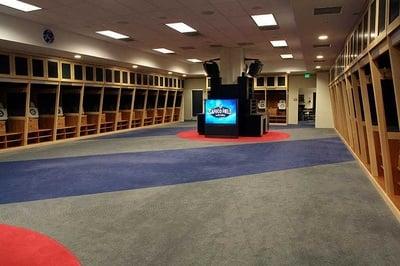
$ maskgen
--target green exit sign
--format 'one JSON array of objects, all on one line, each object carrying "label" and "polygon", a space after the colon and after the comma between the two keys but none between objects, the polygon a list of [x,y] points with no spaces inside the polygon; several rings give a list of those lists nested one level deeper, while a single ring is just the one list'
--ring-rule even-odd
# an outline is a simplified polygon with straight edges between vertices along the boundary
[{"label": "green exit sign", "polygon": [[304,76],[305,79],[309,79],[311,77],[311,73],[305,73]]}]

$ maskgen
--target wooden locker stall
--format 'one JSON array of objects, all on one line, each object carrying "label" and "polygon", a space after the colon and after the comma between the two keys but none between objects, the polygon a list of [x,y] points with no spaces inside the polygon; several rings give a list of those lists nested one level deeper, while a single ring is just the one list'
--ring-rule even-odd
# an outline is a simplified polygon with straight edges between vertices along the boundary
[{"label": "wooden locker stall", "polygon": [[133,105],[134,89],[132,88],[122,88],[121,90],[121,94],[119,104],[119,111],[121,114],[120,120],[117,123],[117,130],[129,129],[131,126],[132,117],[133,111]]},{"label": "wooden locker stall", "polygon": [[25,120],[27,92],[29,85],[25,83],[15,83],[1,82],[0,85],[0,149],[16,147],[24,145],[24,141],[26,138]]},{"label": "wooden locker stall", "polygon": [[118,122],[122,120],[121,115],[119,111],[119,104],[121,92],[121,88],[111,87],[105,87],[104,92],[102,110],[100,126],[100,133],[115,131],[117,127]]},{"label": "wooden locker stall", "polygon": [[145,105],[146,99],[147,91],[143,89],[136,89],[135,93],[134,104],[134,113],[132,121],[132,127],[134,128],[143,126],[144,112]]},{"label": "wooden locker stall", "polygon": [[105,116],[101,115],[102,105],[102,100],[104,91],[104,87],[97,86],[91,85],[93,86],[85,86],[84,90],[83,103],[83,108],[81,117],[80,136],[84,136],[96,134],[100,132],[100,125],[101,121],[105,122]]}]

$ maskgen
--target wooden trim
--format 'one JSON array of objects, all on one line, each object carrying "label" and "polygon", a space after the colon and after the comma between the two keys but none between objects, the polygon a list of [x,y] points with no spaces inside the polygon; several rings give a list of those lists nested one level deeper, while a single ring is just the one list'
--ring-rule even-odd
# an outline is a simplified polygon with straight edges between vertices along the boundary
[{"label": "wooden trim", "polygon": [[388,140],[386,134],[387,131],[383,97],[381,83],[381,74],[376,63],[370,55],[370,61],[372,81],[374,90],[375,98],[375,103],[377,111],[378,124],[379,130],[379,134],[381,146],[382,159],[383,163],[384,171],[385,188],[388,194],[393,196],[394,192],[393,179],[392,172],[390,155],[389,146]]},{"label": "wooden trim", "polygon": [[379,175],[377,159],[376,152],[376,146],[374,138],[374,134],[372,122],[371,112],[367,84],[367,80],[364,68],[363,70],[361,67],[359,70],[360,84],[363,106],[364,110],[366,130],[367,134],[367,138],[369,153],[370,161],[371,173],[375,178]]}]

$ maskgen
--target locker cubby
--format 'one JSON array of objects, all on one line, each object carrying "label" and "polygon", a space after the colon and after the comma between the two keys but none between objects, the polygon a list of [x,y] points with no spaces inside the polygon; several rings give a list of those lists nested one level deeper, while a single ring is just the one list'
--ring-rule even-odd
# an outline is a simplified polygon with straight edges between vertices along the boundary
[{"label": "locker cubby", "polygon": [[5,54],[0,54],[0,75],[2,75],[6,76],[11,75],[11,66],[10,61],[11,63],[10,56],[11,55]]},{"label": "locker cubby", "polygon": [[108,132],[115,130],[115,126],[117,121],[121,120],[120,116],[121,116],[117,109],[118,109],[118,101],[119,89],[115,88],[108,88],[106,87],[104,91],[103,106],[103,113],[105,116],[105,121],[101,121],[100,124],[100,131],[101,133]]},{"label": "locker cubby", "polygon": [[385,52],[376,60],[381,76],[382,77],[380,81],[381,83],[383,99],[386,122],[387,130],[389,132],[399,132],[399,126],[395,96],[394,87],[391,70],[391,66],[390,61],[389,52]]},{"label": "locker cubby", "polygon": [[60,65],[59,67],[59,62],[55,60],[47,60],[47,75],[48,79],[58,79],[59,77],[59,71]]},{"label": "locker cubby", "polygon": [[251,104],[255,106],[251,106],[253,111],[253,113],[265,113],[267,112],[266,105],[266,91],[264,90],[257,90],[255,91],[254,92],[254,103]]},{"label": "locker cubby", "polygon": [[0,118],[0,149],[22,146],[24,144],[25,122],[25,114],[26,110],[25,106],[26,100],[26,92],[27,84],[9,83],[0,83],[0,102],[2,106],[0,110],[1,113]]},{"label": "locker cubby", "polygon": [[142,89],[137,89],[135,93],[134,108],[134,112],[132,120],[132,127],[141,127],[143,118],[145,105],[146,97],[146,90]]},{"label": "locker cubby", "polygon": [[31,59],[32,71],[32,77],[35,78],[45,78],[45,60],[43,59],[37,58],[33,58]]},{"label": "locker cubby", "polygon": [[180,120],[180,116],[181,108],[183,97],[183,93],[180,91],[178,91],[176,97],[176,99],[174,109],[173,122],[178,121]]},{"label": "locker cubby", "polygon": [[142,85],[143,85],[147,86],[148,84],[148,75],[144,74],[142,76]]},{"label": "locker cubby", "polygon": [[15,76],[19,76],[25,77],[29,76],[29,61],[27,57],[19,56],[15,56],[14,59]]},{"label": "locker cubby", "polygon": [[287,94],[286,90],[267,90],[266,95],[266,104],[267,110],[269,117],[270,123],[282,124],[286,124],[287,122],[287,114],[286,109],[279,109],[278,106],[279,102],[283,101],[286,103]]},{"label": "locker cubby", "polygon": [[173,111],[175,99],[175,91],[168,91],[167,103],[166,114],[165,112],[165,117],[164,121],[167,122],[172,122],[173,115]]},{"label": "locker cubby", "polygon": [[129,75],[129,83],[133,85],[134,84],[136,84],[136,74],[132,72],[130,72]]},{"label": "locker cubby", "polygon": [[155,117],[156,102],[157,100],[158,91],[153,90],[149,90],[148,93],[147,97],[145,114],[144,119],[144,126],[153,125]]},{"label": "locker cubby", "polygon": [[89,82],[93,82],[94,80],[94,67],[90,66],[86,66],[85,69],[85,80]]},{"label": "locker cubby", "polygon": [[76,137],[78,136],[79,119],[80,115],[79,111],[80,101],[80,97],[82,89],[82,86],[61,85],[60,90],[59,108],[58,115],[57,128],[56,139],[66,139]]},{"label": "locker cubby", "polygon": [[101,87],[88,87],[90,86],[84,88],[83,109],[83,115],[81,116],[81,120],[80,135],[83,136],[89,135],[96,134],[100,125],[101,120],[105,121],[105,117],[100,115],[100,108],[102,89]]},{"label": "locker cubby", "polygon": [[[32,84],[30,94],[30,101],[28,123],[28,144],[35,144],[53,140],[55,107],[56,103],[56,92],[58,85],[38,84]],[[38,111],[38,118],[33,114]]]},{"label": "locker cubby", "polygon": [[72,78],[72,67],[71,63],[62,62],[61,65],[61,76],[63,80],[71,80]]},{"label": "locker cubby", "polygon": [[165,91],[159,91],[158,99],[157,104],[157,109],[155,119],[155,124],[159,124],[163,123],[164,113],[164,112],[166,101],[167,92]]},{"label": "locker cubby", "polygon": [[84,76],[83,75],[83,66],[79,64],[74,64],[74,80],[78,81],[82,81]]},{"label": "locker cubby", "polygon": [[131,109],[132,107],[134,89],[122,89],[121,92],[120,103],[119,110],[120,114],[120,118],[117,123],[117,130],[127,129],[131,127],[131,126],[130,122],[133,116]]}]

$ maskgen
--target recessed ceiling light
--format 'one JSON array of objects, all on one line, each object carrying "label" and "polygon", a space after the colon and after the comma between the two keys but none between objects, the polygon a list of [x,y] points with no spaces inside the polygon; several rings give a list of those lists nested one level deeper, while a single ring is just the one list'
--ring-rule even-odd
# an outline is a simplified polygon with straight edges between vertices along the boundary
[{"label": "recessed ceiling light", "polygon": [[168,72],[169,75],[173,74],[171,73],[173,72]]},{"label": "recessed ceiling light", "polygon": [[77,54],[73,56],[75,57],[73,58],[77,59],[81,59],[83,57],[81,55]]},{"label": "recessed ceiling light", "polygon": [[25,12],[29,12],[39,10],[43,8],[37,6],[26,3],[21,1],[15,0],[0,0],[0,5],[2,5],[15,9]]},{"label": "recessed ceiling light", "polygon": [[286,41],[284,40],[277,40],[275,41],[270,41],[270,43],[271,43],[273,47],[287,47],[288,45]]},{"label": "recessed ceiling light", "polygon": [[281,58],[284,59],[293,59],[293,55],[291,54],[281,54]]},{"label": "recessed ceiling light", "polygon": [[261,27],[272,26],[277,26],[277,23],[273,14],[263,14],[261,15],[253,15],[251,16],[254,21],[257,25],[257,26]]},{"label": "recessed ceiling light", "polygon": [[132,68],[137,69],[138,67],[138,65],[132,65]]},{"label": "recessed ceiling light", "polygon": [[185,77],[188,75],[184,74],[181,76]]},{"label": "recessed ceiling light", "polygon": [[101,35],[115,39],[126,39],[130,38],[129,36],[122,34],[109,30],[106,30],[102,31],[96,31],[96,33]]},{"label": "recessed ceiling light", "polygon": [[170,54],[174,53],[174,51],[164,48],[157,48],[152,50],[165,54]]},{"label": "recessed ceiling light", "polygon": [[316,66],[316,69],[321,69],[321,66]]},{"label": "recessed ceiling light", "polygon": [[194,59],[187,59],[187,61],[194,63],[198,63],[203,62],[201,60],[193,58]]},{"label": "recessed ceiling light", "polygon": [[326,35],[321,35],[317,38],[320,40],[327,40],[328,38],[328,36]]},{"label": "recessed ceiling light", "polygon": [[322,55],[317,55],[316,58],[319,59],[323,59],[325,57]]},{"label": "recessed ceiling light", "polygon": [[191,33],[196,32],[198,31],[188,25],[182,22],[177,22],[179,23],[172,23],[164,24],[167,26],[181,33]]},{"label": "recessed ceiling light", "polygon": [[290,74],[291,74],[291,71],[288,71],[285,73]]}]

